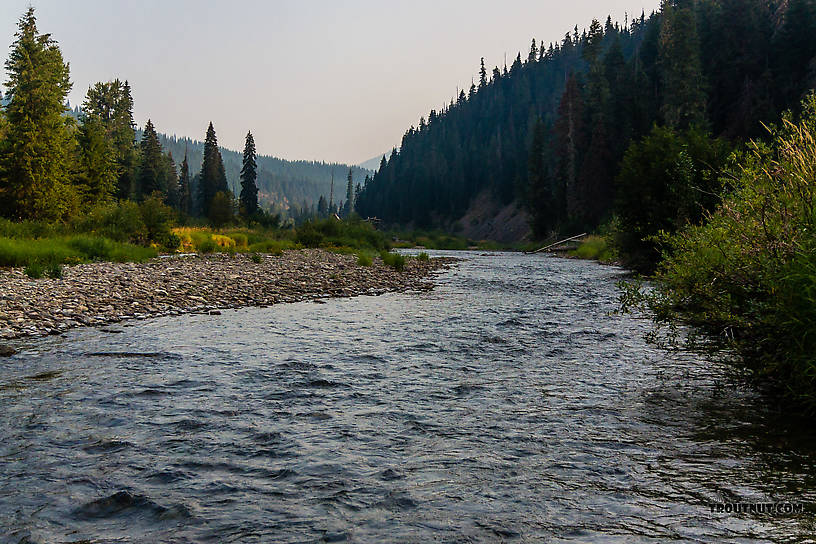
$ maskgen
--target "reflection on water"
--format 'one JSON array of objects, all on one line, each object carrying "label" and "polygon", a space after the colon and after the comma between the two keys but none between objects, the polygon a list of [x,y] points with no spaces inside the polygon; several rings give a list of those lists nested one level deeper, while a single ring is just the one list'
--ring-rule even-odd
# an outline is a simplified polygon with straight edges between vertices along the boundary
[{"label": "reflection on water", "polygon": [[658,351],[643,342],[648,322],[608,313],[615,309],[620,270],[591,263],[517,254],[467,255],[469,259],[440,278],[438,288],[430,293],[385,295],[226,312],[221,316],[181,316],[116,327],[123,335],[87,329],[43,341],[6,361],[0,382],[0,542],[271,542],[494,541],[531,542],[799,541],[814,532],[812,512],[787,516],[711,514],[709,502],[816,502],[813,433],[790,427],[783,417],[770,414],[751,390],[723,383],[724,370],[693,355]]}]

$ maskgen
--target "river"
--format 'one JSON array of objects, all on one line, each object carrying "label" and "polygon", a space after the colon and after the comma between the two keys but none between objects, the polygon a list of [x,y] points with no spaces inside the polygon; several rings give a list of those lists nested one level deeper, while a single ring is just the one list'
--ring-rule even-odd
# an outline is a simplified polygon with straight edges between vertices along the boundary
[{"label": "river", "polygon": [[[467,259],[437,278],[434,291],[309,302],[140,321],[32,341],[17,355],[0,362],[0,542],[570,542],[798,542],[815,533],[812,508],[816,501],[816,450],[813,432],[790,424],[784,416],[769,409],[750,388],[727,379],[727,369],[698,355],[659,349],[644,342],[650,323],[631,315],[615,315],[621,269],[542,255],[455,253]],[[801,514],[712,513],[711,502],[799,502],[811,510]]]}]

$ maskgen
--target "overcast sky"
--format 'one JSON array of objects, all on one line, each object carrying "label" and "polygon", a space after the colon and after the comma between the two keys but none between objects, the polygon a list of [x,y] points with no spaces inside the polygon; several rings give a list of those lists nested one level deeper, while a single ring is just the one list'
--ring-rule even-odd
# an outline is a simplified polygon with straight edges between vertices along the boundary
[{"label": "overcast sky", "polygon": [[530,39],[558,41],[571,26],[586,27],[593,16],[603,20],[610,13],[615,20],[657,8],[660,0],[505,0],[402,0],[242,0],[238,1],[192,0],[1,0],[0,5],[0,32],[7,45],[12,44],[17,20],[31,2],[36,7],[39,31],[52,33],[70,64],[74,89],[70,96],[71,104],[80,103],[90,83],[118,78],[129,80],[133,89],[136,122],[142,126],[149,116],[159,131],[203,140],[208,122],[213,122],[222,146],[241,150],[247,129],[253,132],[259,152],[289,159],[309,159],[355,163],[365,161],[398,145],[404,131],[432,108],[439,108],[476,75],[481,55],[490,68],[529,50]]}]

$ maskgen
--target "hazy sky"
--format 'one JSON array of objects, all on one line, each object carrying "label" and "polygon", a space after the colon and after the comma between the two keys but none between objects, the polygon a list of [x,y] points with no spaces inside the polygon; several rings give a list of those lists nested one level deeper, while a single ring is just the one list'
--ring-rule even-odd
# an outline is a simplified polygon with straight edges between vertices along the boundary
[{"label": "hazy sky", "polygon": [[203,139],[208,121],[213,122],[222,146],[241,150],[247,129],[253,132],[259,152],[289,159],[310,159],[360,163],[397,145],[406,129],[432,108],[439,108],[476,75],[481,55],[489,68],[511,61],[520,50],[526,55],[531,37],[547,42],[560,40],[571,26],[586,27],[593,17],[624,21],[624,13],[635,14],[656,9],[660,0],[505,0],[394,0],[239,0],[130,0],[2,0],[0,7],[0,33],[8,46],[12,43],[17,20],[31,2],[37,10],[39,31],[52,33],[71,66],[71,104],[80,103],[90,83],[117,78],[128,79],[133,89],[136,122],[142,126],[149,116],[159,131]]}]

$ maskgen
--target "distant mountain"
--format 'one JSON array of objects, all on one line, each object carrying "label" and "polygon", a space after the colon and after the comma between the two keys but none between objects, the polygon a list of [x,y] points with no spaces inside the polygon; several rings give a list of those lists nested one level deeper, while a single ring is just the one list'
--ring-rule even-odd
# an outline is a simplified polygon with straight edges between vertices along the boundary
[{"label": "distant mountain", "polygon": [[358,166],[364,169],[375,171],[379,168],[382,158],[384,157],[387,159],[390,154],[390,151],[385,153],[378,155],[370,159],[358,164]]},{"label": "distant mountain", "polygon": [[[290,161],[270,156],[257,156],[259,199],[262,206],[287,208],[291,206],[302,207],[305,203],[310,206],[318,201],[321,195],[329,198],[332,175],[334,176],[334,202],[337,203],[345,197],[348,172],[351,167],[354,184],[363,183],[365,176],[373,172],[358,166],[350,166],[346,164],[311,161]],[[179,169],[186,151],[192,176],[200,171],[203,155],[204,143],[190,138],[158,134],[165,151],[170,151]],[[240,192],[240,172],[242,164],[242,152],[230,150],[220,147],[230,189],[236,193]],[[141,131],[137,131],[137,139],[141,139]]]}]

